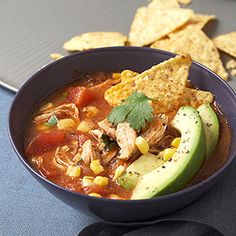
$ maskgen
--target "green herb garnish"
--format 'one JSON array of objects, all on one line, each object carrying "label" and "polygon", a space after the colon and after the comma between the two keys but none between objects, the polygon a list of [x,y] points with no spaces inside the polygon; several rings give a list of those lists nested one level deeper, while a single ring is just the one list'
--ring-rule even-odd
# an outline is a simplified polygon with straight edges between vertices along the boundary
[{"label": "green herb garnish", "polygon": [[107,150],[111,150],[116,147],[118,147],[118,145],[116,141],[112,140],[111,140],[109,136],[105,134],[103,134],[101,138],[103,142],[105,145],[105,149]]},{"label": "green herb garnish", "polygon": [[65,99],[67,98],[68,94],[68,92],[63,92],[62,94],[62,98]]},{"label": "green herb garnish", "polygon": [[139,132],[141,129],[145,127],[146,120],[148,122],[150,122],[153,118],[153,109],[149,101],[153,100],[144,95],[140,93],[136,92],[135,92],[129,96],[121,105],[114,108],[112,110],[108,116],[108,121],[116,125],[120,123],[127,122],[131,125],[130,126]]},{"label": "green herb garnish", "polygon": [[57,125],[58,121],[58,117],[57,119],[56,115],[52,115],[46,123],[44,123],[44,125],[49,126],[53,126]]}]

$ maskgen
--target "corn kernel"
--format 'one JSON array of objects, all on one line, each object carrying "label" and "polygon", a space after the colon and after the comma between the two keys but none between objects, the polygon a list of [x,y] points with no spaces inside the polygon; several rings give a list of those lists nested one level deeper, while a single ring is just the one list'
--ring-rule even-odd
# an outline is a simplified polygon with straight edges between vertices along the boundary
[{"label": "corn kernel", "polygon": [[69,165],[71,166],[68,166],[66,174],[71,177],[79,177],[81,173],[81,168],[79,166],[75,166]]},{"label": "corn kernel", "polygon": [[100,194],[96,193],[91,193],[87,195],[89,195],[89,196],[101,198],[102,196]]},{"label": "corn kernel", "polygon": [[82,180],[82,185],[83,187],[87,187],[93,185],[93,183],[94,177],[90,176],[84,176]]},{"label": "corn kernel", "polygon": [[50,109],[53,108],[53,103],[47,102],[49,103],[44,104],[40,109],[40,111],[45,111]]},{"label": "corn kernel", "polygon": [[113,73],[112,76],[113,79],[119,79],[121,76],[121,74],[119,73]]},{"label": "corn kernel", "polygon": [[88,118],[92,118],[96,116],[98,114],[99,110],[96,106],[86,106],[88,107],[84,107],[82,111],[86,113],[86,117]]},{"label": "corn kernel", "polygon": [[83,121],[82,120],[78,126],[77,125],[77,130],[82,132],[85,133],[89,132],[94,127],[93,122],[88,121],[84,120]]},{"label": "corn kernel", "polygon": [[90,169],[95,173],[93,174],[97,174],[96,175],[102,172],[103,170],[104,172],[104,169],[102,165],[100,164],[99,160],[94,160],[92,161],[91,161],[90,165]]},{"label": "corn kernel", "polygon": [[74,120],[69,118],[64,119],[58,120],[57,126],[59,130],[63,130],[67,129],[72,128],[75,124]]},{"label": "corn kernel", "polygon": [[96,176],[94,180],[93,181],[95,184],[101,187],[103,187],[109,184],[107,183],[109,182],[107,177],[100,176]]},{"label": "corn kernel", "polygon": [[137,147],[142,154],[146,154],[149,150],[149,145],[147,141],[141,136],[138,136],[135,141],[135,143]]},{"label": "corn kernel", "polygon": [[44,124],[39,124],[41,125],[37,125],[37,130],[42,131],[47,130],[53,128],[50,126],[48,126]]},{"label": "corn kernel", "polygon": [[168,148],[166,149],[159,154],[163,157],[164,162],[165,161],[167,161],[171,159],[174,154],[175,154],[176,150],[175,148]]},{"label": "corn kernel", "polygon": [[181,141],[181,138],[179,137],[176,138],[175,137],[171,143],[171,146],[175,148],[179,148],[178,147]]},{"label": "corn kernel", "polygon": [[125,167],[121,165],[120,166],[119,165],[115,171],[114,178],[113,176],[113,181],[116,181],[122,174],[125,170]]}]

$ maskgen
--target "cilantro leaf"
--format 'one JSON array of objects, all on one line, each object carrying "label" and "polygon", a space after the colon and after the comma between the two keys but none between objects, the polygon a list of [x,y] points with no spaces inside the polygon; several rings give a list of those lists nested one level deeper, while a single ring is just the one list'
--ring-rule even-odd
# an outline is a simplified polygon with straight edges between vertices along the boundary
[{"label": "cilantro leaf", "polygon": [[53,126],[57,125],[58,121],[58,117],[57,119],[56,115],[52,115],[54,116],[51,116],[47,122],[44,124],[48,126]]},{"label": "cilantro leaf", "polygon": [[129,96],[121,105],[114,108],[112,110],[108,116],[108,120],[112,123],[117,125],[117,124],[125,122],[125,121],[129,123],[131,127],[138,131],[140,131],[144,126],[145,128],[146,121],[150,122],[153,118],[153,109],[149,102],[151,99],[141,93],[135,92]]}]

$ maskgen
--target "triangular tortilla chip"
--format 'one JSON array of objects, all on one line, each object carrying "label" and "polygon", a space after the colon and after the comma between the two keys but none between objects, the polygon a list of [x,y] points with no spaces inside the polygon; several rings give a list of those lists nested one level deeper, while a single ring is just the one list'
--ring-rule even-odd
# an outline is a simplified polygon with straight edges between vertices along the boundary
[{"label": "triangular tortilla chip", "polygon": [[236,57],[236,32],[231,32],[226,34],[220,35],[213,39],[213,41],[216,46],[216,47],[230,55],[234,57]]},{"label": "triangular tortilla chip", "polygon": [[135,46],[141,46],[148,45],[170,33],[178,28],[187,22],[193,14],[193,11],[189,9],[174,8],[170,8],[160,7],[156,4],[152,3],[147,7],[142,7],[138,9],[136,13],[130,29],[129,37],[129,41],[130,45]]},{"label": "triangular tortilla chip", "polygon": [[178,0],[179,3],[183,5],[187,5],[191,3],[193,1],[191,0]]},{"label": "triangular tortilla chip", "polygon": [[166,8],[168,9],[173,8],[179,8],[179,5],[177,0],[154,0],[150,2],[148,6],[151,7]]},{"label": "triangular tortilla chip", "polygon": [[207,15],[197,14],[193,14],[191,18],[183,25],[173,32],[168,35],[170,38],[171,36],[171,35],[181,31],[187,28],[188,27],[197,27],[198,29],[202,29],[209,21],[214,19],[217,17],[214,15]]},{"label": "triangular tortilla chip", "polygon": [[170,110],[174,108],[176,102],[182,95],[185,88],[188,76],[190,66],[192,61],[189,55],[179,55],[174,58],[170,59],[159,64],[147,70],[142,73],[128,79],[126,79],[120,83],[112,87],[105,92],[105,99],[110,105],[115,106],[120,104],[129,96],[135,91],[139,92],[144,94],[150,98],[155,99],[155,103],[158,103],[159,108],[163,107],[162,108],[166,110]]},{"label": "triangular tortilla chip", "polygon": [[124,35],[118,32],[88,32],[90,33],[85,33],[81,35],[73,37],[73,38],[68,41],[64,43],[63,48],[68,51],[79,51],[91,49],[96,48],[114,46],[124,46],[126,41],[127,41],[127,37]]},{"label": "triangular tortilla chip", "polygon": [[229,74],[225,70],[220,59],[219,53],[217,49],[211,40],[206,36],[204,32],[199,29],[195,27],[187,27],[186,29],[171,35],[171,37],[166,39],[156,41],[155,43],[151,45],[152,48],[156,48],[165,50],[180,54],[187,53],[191,55],[192,59],[197,61],[208,67],[215,72],[224,79],[227,80]]}]

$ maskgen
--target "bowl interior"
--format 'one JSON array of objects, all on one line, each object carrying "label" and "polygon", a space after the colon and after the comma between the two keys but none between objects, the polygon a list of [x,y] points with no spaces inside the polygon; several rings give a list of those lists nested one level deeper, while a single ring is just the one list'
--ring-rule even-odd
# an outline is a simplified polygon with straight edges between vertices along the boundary
[{"label": "bowl interior", "polygon": [[[175,55],[164,51],[147,48],[123,47],[116,47],[110,48],[98,49],[75,54],[64,58],[45,67],[31,77],[22,87],[17,94],[12,105],[9,118],[9,128],[11,139],[18,154],[27,162],[24,153],[23,139],[25,123],[36,106],[50,94],[67,83],[77,80],[83,77],[84,73],[99,72],[113,72],[128,69],[140,72],[144,71],[152,66],[170,58]],[[227,119],[232,130],[232,140],[229,160],[235,156],[236,148],[236,141],[235,137],[236,129],[236,97],[232,89],[222,80],[215,74],[206,68],[194,62],[191,67],[189,77],[193,84],[203,90],[211,91],[215,95],[215,99]]]}]

